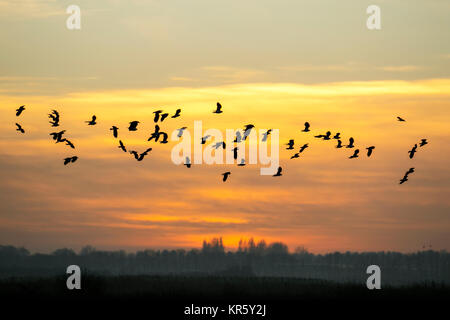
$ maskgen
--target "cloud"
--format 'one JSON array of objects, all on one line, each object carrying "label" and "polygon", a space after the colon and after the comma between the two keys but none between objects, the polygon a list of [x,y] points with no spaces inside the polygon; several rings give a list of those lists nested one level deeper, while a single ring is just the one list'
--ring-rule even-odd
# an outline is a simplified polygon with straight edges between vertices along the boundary
[{"label": "cloud", "polygon": [[[88,243],[98,246],[118,247],[195,245],[204,238],[223,235],[229,245],[237,244],[239,237],[254,237],[287,242],[292,247],[305,243],[311,250],[358,249],[384,249],[409,250],[412,246],[403,241],[420,233],[419,241],[433,241],[436,247],[445,247],[443,231],[450,223],[445,213],[450,205],[447,195],[450,189],[446,158],[450,155],[448,127],[450,79],[431,79],[418,81],[345,82],[310,85],[287,83],[259,83],[204,87],[171,87],[158,89],[82,92],[61,96],[1,96],[0,143],[0,230],[0,243],[16,243],[51,248],[68,245],[78,247]],[[147,143],[148,134],[154,129],[153,110],[164,109],[172,114],[179,106],[182,110],[182,117],[165,121],[160,128],[169,132],[182,126],[192,127],[194,120],[203,120],[203,129],[241,128],[244,123],[253,123],[258,128],[280,128],[281,144],[294,137],[296,144],[309,143],[310,147],[297,160],[290,160],[291,153],[283,148],[280,152],[284,175],[278,179],[259,175],[259,166],[193,166],[190,170],[170,162],[171,143],[165,145]],[[374,157],[348,160],[348,150],[337,150],[333,141],[325,142],[311,137],[327,130],[340,132],[345,142],[352,135],[360,149],[376,144]],[[74,151],[50,140],[47,113],[55,107],[60,111],[62,128],[78,148]],[[113,123],[120,128],[119,135],[130,149],[142,150],[150,145],[155,149],[143,162],[137,163],[131,155],[121,152],[109,130]],[[28,134],[19,136],[14,129],[15,107],[26,103],[27,109],[19,118]],[[412,164],[406,152],[422,135],[430,140],[430,144],[420,149]],[[417,169],[407,184],[399,186],[397,182],[411,165]],[[61,159],[74,153],[81,158],[74,166],[63,166]],[[128,121],[141,120],[138,132],[127,132]],[[219,116],[211,114],[217,101],[222,102],[224,113]],[[85,122],[95,112],[99,125],[87,128]],[[307,120],[312,124],[312,134],[301,133],[302,123]],[[221,172],[232,171],[229,181],[222,183]],[[407,119],[406,125],[399,124],[394,118],[399,114]],[[212,68],[215,73],[229,68]]]},{"label": "cloud", "polygon": [[389,72],[409,72],[418,71],[423,69],[424,68],[420,66],[408,65],[402,65],[398,66],[388,66],[378,67],[379,70],[381,70]]}]

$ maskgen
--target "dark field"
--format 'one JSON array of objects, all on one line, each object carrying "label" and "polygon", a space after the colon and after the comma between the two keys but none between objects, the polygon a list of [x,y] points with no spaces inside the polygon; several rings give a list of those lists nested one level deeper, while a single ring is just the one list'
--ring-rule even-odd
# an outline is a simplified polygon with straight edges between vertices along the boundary
[{"label": "dark field", "polygon": [[[229,304],[267,304],[267,319],[284,319],[286,315],[300,314],[307,311],[330,316],[340,312],[349,315],[365,308],[372,313],[383,312],[397,313],[402,315],[430,310],[434,312],[447,306],[450,301],[450,286],[435,284],[412,285],[401,287],[384,287],[380,290],[368,290],[365,284],[346,284],[315,280],[268,277],[187,276],[101,276],[91,275],[82,277],[82,290],[67,290],[66,285],[66,274],[57,277],[41,278],[13,278],[0,280],[0,294],[5,306],[23,305],[32,306],[32,310],[49,310],[54,311],[71,306],[75,307],[76,311],[110,313],[134,311],[145,309],[149,314],[170,315],[176,319],[185,317],[184,308],[192,304],[225,306]],[[234,315],[232,317],[245,318],[250,316]],[[189,316],[195,318],[200,316]]]}]

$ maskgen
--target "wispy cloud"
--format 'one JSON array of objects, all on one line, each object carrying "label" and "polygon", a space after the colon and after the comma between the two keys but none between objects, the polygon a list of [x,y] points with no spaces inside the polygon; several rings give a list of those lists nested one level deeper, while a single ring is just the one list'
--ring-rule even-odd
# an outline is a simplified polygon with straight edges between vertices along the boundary
[{"label": "wispy cloud", "polygon": [[409,72],[418,71],[423,69],[424,68],[420,66],[410,65],[400,65],[398,66],[386,66],[378,67],[379,70],[390,72]]}]

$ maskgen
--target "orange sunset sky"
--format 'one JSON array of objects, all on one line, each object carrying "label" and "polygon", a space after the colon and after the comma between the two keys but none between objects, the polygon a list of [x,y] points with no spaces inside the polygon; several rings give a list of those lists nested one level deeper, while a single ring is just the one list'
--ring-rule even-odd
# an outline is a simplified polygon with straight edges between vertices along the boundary
[{"label": "orange sunset sky", "polygon": [[[367,1],[259,1],[104,1],[0,1],[0,238],[0,242],[45,252],[64,247],[78,249],[87,244],[103,249],[182,248],[200,247],[202,240],[222,236],[226,247],[235,248],[242,237],[285,242],[291,250],[303,245],[312,252],[381,250],[416,251],[429,244],[434,249],[450,250],[450,129],[450,4],[446,1],[408,1],[378,1],[382,15],[382,30],[370,31],[365,26]],[[159,126],[168,133],[183,126],[193,129],[194,120],[203,120],[203,129],[239,129],[250,123],[261,129],[280,129],[280,165],[284,168],[282,177],[260,176],[260,165],[200,165],[189,168],[173,165],[170,155],[175,142],[164,145],[146,141],[154,128],[153,111],[162,109],[172,114],[181,107],[182,117],[167,120]],[[76,146],[76,151],[51,140],[47,114],[54,108],[61,113],[61,128]],[[335,148],[336,140],[322,141],[313,137],[327,131],[340,132],[345,145],[351,136],[362,153],[359,159],[348,159],[354,150]],[[118,125],[120,137],[131,150],[154,149],[141,163],[119,150],[109,128]],[[65,9],[71,4],[79,4],[82,14],[82,30],[67,30]],[[310,147],[297,159],[289,159],[294,152],[282,145],[294,138],[295,149],[308,142]],[[410,160],[407,151],[424,137],[430,141]],[[411,166],[416,170],[402,186],[397,183]],[[129,121],[140,120],[137,133],[126,131]],[[63,158],[77,154],[78,162],[64,167]],[[85,122],[95,113],[99,124],[90,128]],[[217,100],[223,105],[224,114],[213,114]],[[373,156],[367,159],[365,147],[376,145]],[[15,109],[24,104],[27,110],[17,119]],[[311,133],[301,133],[305,121],[311,122]],[[23,135],[14,130],[17,121],[27,130]],[[231,171],[229,180],[223,184],[221,173]],[[396,121],[398,115],[408,120],[403,123]]]}]

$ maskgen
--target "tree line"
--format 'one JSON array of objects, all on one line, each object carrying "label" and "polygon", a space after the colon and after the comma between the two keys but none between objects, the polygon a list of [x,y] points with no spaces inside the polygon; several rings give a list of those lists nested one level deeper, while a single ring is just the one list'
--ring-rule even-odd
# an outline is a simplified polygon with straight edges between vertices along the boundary
[{"label": "tree line", "polygon": [[340,282],[356,282],[365,283],[367,277],[366,270],[369,265],[377,264],[381,268],[383,283],[387,285],[396,285],[432,282],[450,284],[450,254],[445,251],[428,250],[411,253],[387,252],[335,252],[324,254],[314,254],[301,247],[290,253],[285,243],[277,242],[268,244],[263,240],[256,242],[252,239],[247,241],[241,240],[237,249],[233,251],[225,249],[221,238],[204,241],[201,249],[145,250],[129,253],[122,251],[108,251],[98,250],[91,246],[85,246],[78,253],[68,248],[59,249],[49,254],[37,253],[31,254],[27,249],[0,245],[0,278],[29,276],[42,277],[63,274],[68,265],[79,265],[86,273],[107,275],[202,275],[257,277],[286,277],[329,280]]}]

